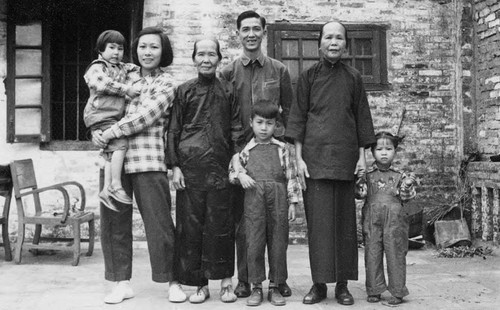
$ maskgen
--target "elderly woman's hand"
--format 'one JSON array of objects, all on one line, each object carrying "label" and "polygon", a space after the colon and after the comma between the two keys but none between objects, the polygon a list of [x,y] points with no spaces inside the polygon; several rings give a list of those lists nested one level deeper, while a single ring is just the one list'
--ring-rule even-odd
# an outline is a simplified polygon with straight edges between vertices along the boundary
[{"label": "elderly woman's hand", "polygon": [[102,135],[103,133],[103,131],[99,129],[97,130],[92,131],[92,140],[93,144],[100,148],[105,148],[107,145],[108,141],[105,140]]}]

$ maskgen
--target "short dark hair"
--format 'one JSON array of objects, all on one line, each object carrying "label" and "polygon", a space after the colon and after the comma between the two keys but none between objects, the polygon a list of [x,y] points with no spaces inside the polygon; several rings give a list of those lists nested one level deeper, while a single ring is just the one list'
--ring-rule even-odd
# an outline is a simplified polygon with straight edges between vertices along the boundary
[{"label": "short dark hair", "polygon": [[192,59],[194,60],[197,50],[197,43],[204,40],[209,40],[213,41],[216,45],[216,50],[219,60],[222,60],[222,55],[220,51],[220,45],[218,40],[214,38],[203,38],[196,40],[194,43],[193,51],[192,55]]},{"label": "short dark hair", "polygon": [[106,30],[100,34],[97,39],[95,48],[96,52],[100,54],[101,53],[105,50],[108,43],[115,43],[121,45],[125,48],[126,48],[126,41],[124,36],[119,32],[115,30]]},{"label": "short dark hair", "polygon": [[265,29],[266,25],[266,19],[254,11],[250,10],[249,10],[241,13],[238,17],[236,21],[237,28],[238,30],[240,29],[242,20],[249,18],[257,18],[260,20],[262,28]]},{"label": "short dark hair", "polygon": [[260,102],[262,103],[257,103],[252,106],[251,117],[252,120],[255,116],[259,116],[262,117],[266,119],[277,119],[279,115],[279,108],[277,104],[264,103]]},{"label": "short dark hair", "polygon": [[170,41],[167,35],[163,32],[161,28],[155,27],[148,27],[141,30],[137,35],[132,45],[132,55],[134,64],[141,66],[140,65],[138,58],[137,50],[140,37],[144,35],[153,34],[159,35],[161,40],[162,51],[161,60],[159,66],[162,67],[166,67],[170,65],[173,61],[173,52]]},{"label": "short dark hair", "polygon": [[[394,135],[389,132],[385,131],[380,131],[382,132],[378,132],[375,136],[375,140],[377,141],[381,139],[386,139],[390,141],[393,145],[396,150],[398,146],[403,140],[404,136],[399,137],[401,136]],[[374,143],[375,144],[372,144],[371,149],[372,153],[374,151],[377,144],[378,143]]]},{"label": "short dark hair", "polygon": [[342,23],[338,21],[329,21],[322,25],[319,36],[318,41],[318,46],[319,48],[321,44],[321,40],[323,35],[323,30],[326,25],[330,23],[334,22],[338,23],[344,28],[345,32],[346,47],[347,49],[349,45],[349,41],[348,34],[346,26]]}]

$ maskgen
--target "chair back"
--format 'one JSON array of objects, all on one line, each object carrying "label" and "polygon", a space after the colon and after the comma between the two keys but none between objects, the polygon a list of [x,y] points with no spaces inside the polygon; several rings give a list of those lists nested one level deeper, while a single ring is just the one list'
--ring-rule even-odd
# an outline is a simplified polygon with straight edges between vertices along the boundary
[{"label": "chair back", "polygon": [[[33,162],[32,159],[25,159],[21,160],[17,160],[10,163],[14,192],[18,208],[18,212],[20,216],[24,216],[24,211],[21,194],[25,189],[33,190],[38,188],[35,175]],[[33,199],[35,207],[35,212],[40,215],[41,211],[40,200],[38,192],[33,194]]]}]

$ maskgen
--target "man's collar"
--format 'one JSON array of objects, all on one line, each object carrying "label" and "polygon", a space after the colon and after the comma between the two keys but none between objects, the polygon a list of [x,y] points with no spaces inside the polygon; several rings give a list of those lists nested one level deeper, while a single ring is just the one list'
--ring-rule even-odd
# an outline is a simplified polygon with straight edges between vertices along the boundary
[{"label": "man's collar", "polygon": [[254,61],[245,54],[243,52],[240,58],[242,63],[245,67],[252,63],[252,62],[256,62],[258,64],[262,67],[264,66],[265,58],[264,54],[262,53],[260,53],[260,54]]}]

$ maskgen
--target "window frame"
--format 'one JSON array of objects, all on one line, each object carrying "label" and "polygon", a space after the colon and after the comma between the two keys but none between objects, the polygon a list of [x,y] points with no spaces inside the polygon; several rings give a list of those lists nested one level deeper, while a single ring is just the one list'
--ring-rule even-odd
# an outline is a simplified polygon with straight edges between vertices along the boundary
[{"label": "window frame", "polygon": [[[355,24],[343,23],[347,29],[349,42],[349,48],[353,47],[355,39],[371,37],[373,41],[372,49],[373,57],[373,72],[379,74],[370,76],[362,76],[366,91],[380,91],[389,89],[387,61],[387,46],[386,33],[389,26],[384,24]],[[308,34],[308,39],[313,38],[317,41],[319,37],[319,33],[323,24],[314,23],[308,24],[297,24],[286,22],[271,23],[267,25],[267,52],[269,56],[282,62],[281,48],[282,48],[281,42],[287,38],[283,36],[284,32],[304,32]],[[299,75],[305,68],[301,68],[304,58],[300,58]],[[359,59],[363,57],[353,57],[350,53],[351,57],[343,56],[343,59]],[[299,37],[299,41],[306,37]],[[313,60],[311,57],[306,60]]]},{"label": "window frame", "polygon": [[[49,16],[46,11],[49,9],[50,4],[40,1],[36,1],[39,10],[31,16],[26,15],[21,18],[12,14],[7,14],[7,35],[6,42],[7,53],[6,57],[7,63],[7,75],[5,79],[6,98],[7,108],[7,135],[6,139],[8,143],[39,143],[41,150],[49,150],[53,151],[68,150],[93,150],[98,149],[89,141],[65,140],[52,140],[51,129],[52,118],[51,111],[52,102],[51,97],[51,21],[44,16]],[[42,53],[41,59],[42,63],[41,76],[33,76],[32,78],[41,78],[41,103],[38,105],[25,106],[21,104],[16,105],[16,72],[16,50],[25,48],[28,49],[40,49]],[[16,133],[16,122],[22,122],[22,119],[16,119],[16,109],[29,108],[33,108],[40,109],[41,113],[40,127],[40,134],[20,134]],[[41,23],[42,31],[41,36],[42,42],[41,46],[28,46],[16,45],[16,27],[20,25],[26,25],[33,23]],[[143,18],[144,0],[129,0],[130,10],[130,38],[134,38],[143,25]],[[13,12],[13,1],[7,1],[8,12]],[[30,76],[19,76],[25,78],[31,78]]]}]

